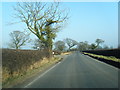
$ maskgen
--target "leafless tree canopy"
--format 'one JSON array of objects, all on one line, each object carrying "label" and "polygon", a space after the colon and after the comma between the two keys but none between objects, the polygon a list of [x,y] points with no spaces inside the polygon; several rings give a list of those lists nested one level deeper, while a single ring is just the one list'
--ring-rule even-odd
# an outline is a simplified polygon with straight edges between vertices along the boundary
[{"label": "leafless tree canopy", "polygon": [[52,54],[53,39],[55,39],[56,35],[56,34],[58,31],[62,26],[64,22],[68,19],[68,15],[65,10],[61,10],[60,8],[60,4],[59,2],[55,2],[51,3],[53,2],[48,3],[42,2],[21,2],[23,3],[18,3],[16,7],[14,8],[16,12],[16,17],[20,19],[20,20],[22,20],[20,21],[25,23],[28,29],[29,30],[38,37],[38,38],[41,42],[45,44],[46,49],[47,49],[49,53],[50,51],[50,58]]},{"label": "leafless tree canopy", "polygon": [[11,38],[11,42],[9,43],[9,47],[17,49],[21,48],[20,47],[25,45],[25,43],[30,41],[29,34],[26,34],[22,32],[18,31],[14,31],[10,33]]},{"label": "leafless tree canopy", "polygon": [[43,43],[42,42],[40,39],[35,39],[33,43],[34,47],[33,45],[33,49],[37,49],[40,50],[45,49],[45,44]]},{"label": "leafless tree canopy", "polygon": [[60,6],[59,4],[61,3],[57,2],[51,3],[35,2],[34,3],[32,2],[25,2],[23,3],[18,3],[16,7],[14,9],[17,11],[16,16],[18,18],[27,25],[27,28],[33,33],[41,40],[44,42],[46,42],[46,37],[44,36],[44,32],[46,32],[46,28],[47,26],[51,26],[52,27],[51,34],[52,32],[54,37],[52,37],[52,39],[55,38],[56,35],[55,35],[57,31],[61,26],[63,23],[64,22],[68,19],[68,14],[64,11],[66,10],[60,10]]},{"label": "leafless tree canopy", "polygon": [[69,50],[76,45],[78,45],[78,42],[72,39],[68,38],[66,38],[65,41],[67,44],[69,48]]},{"label": "leafless tree canopy", "polygon": [[65,51],[66,45],[65,47],[65,42],[63,41],[57,41],[56,43],[55,41],[54,47],[55,45],[55,50],[58,51]]},{"label": "leafless tree canopy", "polygon": [[97,48],[100,44],[104,43],[104,40],[100,39],[96,39],[96,41],[95,41],[97,45],[96,46]]}]

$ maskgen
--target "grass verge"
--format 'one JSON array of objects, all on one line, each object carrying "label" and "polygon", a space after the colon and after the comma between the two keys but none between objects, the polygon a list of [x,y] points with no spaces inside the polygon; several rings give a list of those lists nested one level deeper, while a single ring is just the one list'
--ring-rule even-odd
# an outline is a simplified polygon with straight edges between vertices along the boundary
[{"label": "grass verge", "polygon": [[113,56],[108,56],[98,55],[90,53],[83,52],[83,54],[95,57],[104,59],[113,61],[118,62],[120,63],[120,59],[117,58]]},{"label": "grass verge", "polygon": [[95,59],[108,64],[120,69],[120,59],[117,58],[113,56],[106,56],[93,54],[89,53],[83,52],[83,54],[87,55],[93,58],[95,58]]},{"label": "grass verge", "polygon": [[44,60],[39,61],[28,67],[27,71],[25,71],[21,73],[19,71],[20,74],[17,73],[19,72],[14,72],[12,76],[10,76],[8,75],[6,79],[3,81],[2,82],[2,88],[8,88],[13,87],[13,86],[26,80],[26,79],[35,75],[38,73],[39,73],[47,69],[48,68],[61,60],[61,58],[57,57],[53,57],[55,58],[51,58],[50,60],[46,58],[42,59]]}]

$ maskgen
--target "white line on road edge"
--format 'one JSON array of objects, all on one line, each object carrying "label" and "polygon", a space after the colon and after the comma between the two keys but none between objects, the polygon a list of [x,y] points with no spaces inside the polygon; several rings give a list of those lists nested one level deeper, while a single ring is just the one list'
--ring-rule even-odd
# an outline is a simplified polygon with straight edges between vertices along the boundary
[{"label": "white line on road edge", "polygon": [[37,78],[35,79],[24,87],[25,88],[26,88],[32,84],[37,80],[43,76],[48,72],[58,65],[59,64],[62,62],[58,62],[58,63],[46,71]]},{"label": "white line on road edge", "polygon": [[[85,55],[85,56],[94,60],[98,62],[106,65],[110,67],[114,68],[118,70],[119,69],[115,67],[106,63],[93,58],[89,56]],[[84,54],[83,53],[83,55],[84,55]]]}]

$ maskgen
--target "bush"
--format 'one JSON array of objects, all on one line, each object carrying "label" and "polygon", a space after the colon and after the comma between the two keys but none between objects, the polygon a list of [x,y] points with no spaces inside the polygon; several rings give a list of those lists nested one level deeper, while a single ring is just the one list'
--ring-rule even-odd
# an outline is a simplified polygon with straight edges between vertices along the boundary
[{"label": "bush", "polygon": [[6,49],[2,49],[2,64],[3,74],[2,72],[3,76],[3,81],[7,79],[7,78],[12,76],[12,75],[16,73],[16,75],[19,74],[19,75],[26,72],[29,67],[33,64],[39,61],[43,60],[44,57],[49,57],[49,52],[48,54],[47,50],[41,50],[43,51],[37,50],[22,50]]}]

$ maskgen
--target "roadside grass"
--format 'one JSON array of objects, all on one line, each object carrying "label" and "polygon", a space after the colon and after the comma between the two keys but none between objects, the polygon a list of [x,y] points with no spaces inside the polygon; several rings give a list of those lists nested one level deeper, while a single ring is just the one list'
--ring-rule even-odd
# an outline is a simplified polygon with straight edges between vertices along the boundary
[{"label": "roadside grass", "polygon": [[61,53],[61,55],[67,55],[73,53],[71,52],[63,52],[65,53]]},{"label": "roadside grass", "polygon": [[50,59],[46,58],[43,58],[43,60],[38,61],[34,63],[34,64],[29,66],[29,68],[28,66],[26,71],[24,71],[24,67],[23,66],[23,71],[19,72],[21,71],[15,72],[14,71],[12,75],[9,74],[9,73],[8,69],[4,68],[3,69],[2,77],[3,75],[2,80],[2,87],[5,88],[9,88],[14,85],[18,83],[23,81],[29,77],[36,75],[38,72],[42,72],[43,71],[52,65],[60,61],[62,59],[58,57],[55,57]]},{"label": "roadside grass", "polygon": [[117,58],[113,56],[108,56],[98,55],[90,53],[83,52],[83,54],[88,55],[95,57],[104,59],[113,61],[118,62],[120,63],[120,59]]}]

